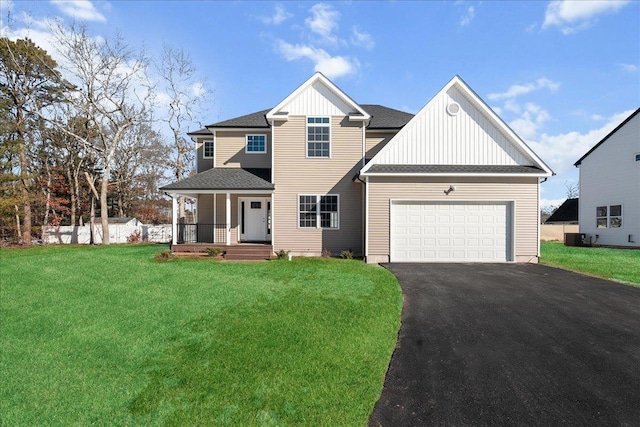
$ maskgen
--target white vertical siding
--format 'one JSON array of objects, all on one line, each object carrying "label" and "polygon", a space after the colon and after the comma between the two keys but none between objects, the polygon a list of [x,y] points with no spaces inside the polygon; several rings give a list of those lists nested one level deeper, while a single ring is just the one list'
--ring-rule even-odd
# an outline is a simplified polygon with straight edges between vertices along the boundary
[{"label": "white vertical siding", "polygon": [[[598,235],[597,244],[619,246],[635,246],[640,247],[640,161],[635,161],[635,155],[640,153],[640,114],[638,114],[612,135],[581,162],[580,167],[579,224],[580,232],[594,238]],[[596,207],[610,205],[622,205],[622,228],[596,228]],[[630,234],[633,241],[629,242]]]},{"label": "white vertical siding", "polygon": [[[453,85],[449,90],[438,95],[405,126],[386,146],[373,161],[374,164],[446,164],[469,165],[530,165],[534,162],[505,136],[493,122],[488,118]],[[446,106],[455,101],[461,106],[458,114],[453,116],[447,113]]]},{"label": "white vertical siding", "polygon": [[321,82],[315,82],[300,93],[283,107],[280,111],[287,112],[291,115],[298,115],[307,116],[311,115],[318,116],[343,116],[348,115],[353,109],[329,89]]}]

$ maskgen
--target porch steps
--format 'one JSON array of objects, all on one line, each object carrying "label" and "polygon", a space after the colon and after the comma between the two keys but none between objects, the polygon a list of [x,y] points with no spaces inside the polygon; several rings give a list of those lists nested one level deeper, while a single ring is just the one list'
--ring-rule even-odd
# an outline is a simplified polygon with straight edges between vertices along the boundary
[{"label": "porch steps", "polygon": [[272,254],[272,249],[271,245],[261,244],[244,244],[225,246],[227,245],[207,244],[198,243],[196,244],[177,244],[172,249],[176,255],[181,255],[202,256],[207,254],[207,249],[212,248],[220,248],[225,252],[223,258],[226,260],[267,260],[271,258]]}]

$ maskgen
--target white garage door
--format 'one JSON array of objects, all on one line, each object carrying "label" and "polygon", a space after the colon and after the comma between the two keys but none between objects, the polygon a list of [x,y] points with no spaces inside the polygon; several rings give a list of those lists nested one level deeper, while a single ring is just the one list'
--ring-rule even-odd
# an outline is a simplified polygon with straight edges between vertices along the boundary
[{"label": "white garage door", "polygon": [[476,202],[426,202],[409,201],[405,202],[393,202],[391,208],[391,262],[503,262],[511,260],[511,234],[510,230],[511,202],[480,203]]}]

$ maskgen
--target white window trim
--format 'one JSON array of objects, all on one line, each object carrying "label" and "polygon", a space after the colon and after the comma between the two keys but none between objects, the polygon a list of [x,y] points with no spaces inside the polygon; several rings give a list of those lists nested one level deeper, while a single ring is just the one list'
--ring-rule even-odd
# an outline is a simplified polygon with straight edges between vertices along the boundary
[{"label": "white window trim", "polygon": [[[268,142],[267,135],[265,134],[246,134],[245,137],[245,153],[248,154],[266,154],[267,152],[267,146]],[[263,151],[249,151],[248,148],[248,140],[250,136],[260,136],[264,137],[265,142],[264,149]]]},{"label": "white window trim", "polygon": [[[306,158],[311,159],[331,159],[332,153],[332,143],[331,116],[305,116],[305,154]],[[314,127],[328,127],[329,131],[329,152],[328,156],[309,156],[309,150],[308,146],[309,142],[308,137],[308,129],[310,125]],[[329,121],[329,123],[308,123],[308,118],[327,118]]]},{"label": "white window trim", "polygon": [[[596,209],[600,207],[605,207],[607,211],[605,216],[598,216],[596,210],[596,229],[604,230],[605,229],[624,229],[624,208],[623,204],[615,204],[613,205],[602,205],[596,206]],[[621,227],[613,227],[611,224],[611,220],[614,218],[620,218],[621,223]],[[611,215],[611,208],[614,206],[620,206],[620,215]],[[598,219],[606,219],[606,227],[598,227]]]},{"label": "white window trim", "polygon": [[[335,193],[325,194],[320,194],[300,193],[296,195],[297,213],[296,219],[297,223],[297,228],[303,230],[315,230],[319,229],[324,230],[340,230],[341,221],[340,214],[340,195]],[[337,227],[321,227],[321,216],[320,203],[321,197],[325,197],[328,196],[335,196],[337,199]],[[316,198],[316,227],[300,227],[300,196],[312,196]]]},{"label": "white window trim", "polygon": [[[203,159],[214,159],[215,157],[215,140],[213,139],[207,139],[202,141],[202,153]],[[207,156],[206,153],[205,147],[209,141],[212,145],[212,149],[213,154],[211,156]]]}]

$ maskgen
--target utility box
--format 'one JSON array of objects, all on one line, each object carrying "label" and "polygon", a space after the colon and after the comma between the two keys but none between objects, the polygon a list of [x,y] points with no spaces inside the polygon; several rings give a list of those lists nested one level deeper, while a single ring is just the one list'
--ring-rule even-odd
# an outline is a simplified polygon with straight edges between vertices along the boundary
[{"label": "utility box", "polygon": [[582,234],[580,233],[565,233],[564,236],[564,242],[565,246],[583,246]]}]

